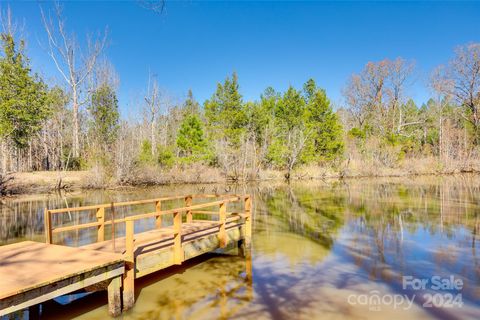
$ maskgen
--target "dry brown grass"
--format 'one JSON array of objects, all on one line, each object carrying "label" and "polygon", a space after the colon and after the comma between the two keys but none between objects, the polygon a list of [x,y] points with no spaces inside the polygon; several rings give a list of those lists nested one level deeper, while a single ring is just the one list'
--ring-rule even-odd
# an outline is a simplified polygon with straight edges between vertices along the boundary
[{"label": "dry brown grass", "polygon": [[480,161],[474,159],[466,160],[451,160],[446,161],[433,157],[425,157],[423,158],[413,158],[401,160],[394,166],[387,166],[377,161],[363,161],[355,160],[345,161],[337,168],[326,166],[311,165],[299,167],[294,172],[293,179],[318,179],[341,178],[378,177],[397,177],[421,175],[434,175],[455,174],[469,172],[480,173]]},{"label": "dry brown grass", "polygon": [[89,171],[37,171],[35,172],[22,172],[12,173],[13,180],[11,182],[8,186],[8,188],[11,193],[42,192],[54,190],[59,188],[64,189],[78,189],[84,187],[84,184],[89,174]]},{"label": "dry brown grass", "polygon": [[199,164],[190,164],[192,165],[177,166],[170,168],[161,168],[157,166],[145,166],[134,169],[130,174],[122,179],[121,184],[130,185],[159,185],[184,183],[188,184],[193,183],[207,183],[224,182],[225,178],[218,169]]},{"label": "dry brown grass", "polygon": [[[62,172],[46,171],[13,173],[13,178],[7,186],[9,194],[47,192],[61,188],[71,190],[102,188],[113,188],[121,186],[138,186],[180,184],[225,183],[228,177],[218,168],[214,168],[200,164],[191,164],[189,165],[180,165],[169,168],[161,168],[157,166],[144,166],[130,170],[128,175],[118,179],[114,178],[104,167],[94,167],[88,171],[72,171]],[[384,165],[376,161],[346,160],[336,167],[314,165],[302,166],[294,170],[291,180],[329,179],[371,177],[403,177],[419,175],[437,175],[454,174],[468,172],[480,173],[480,162],[474,157],[468,160],[441,160],[435,157],[408,158],[400,161],[393,167]],[[272,182],[277,181],[284,181],[286,172],[278,170],[261,170],[255,180]]]}]

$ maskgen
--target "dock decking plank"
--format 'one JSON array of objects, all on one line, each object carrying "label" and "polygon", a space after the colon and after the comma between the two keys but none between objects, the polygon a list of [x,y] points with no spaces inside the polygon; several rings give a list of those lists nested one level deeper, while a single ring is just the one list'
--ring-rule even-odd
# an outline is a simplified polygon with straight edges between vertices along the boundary
[{"label": "dock decking plank", "polygon": [[1,299],[50,284],[63,279],[84,273],[112,264],[123,262],[123,256],[118,254],[96,251],[42,243],[29,241],[19,243],[0,247],[0,299]]}]

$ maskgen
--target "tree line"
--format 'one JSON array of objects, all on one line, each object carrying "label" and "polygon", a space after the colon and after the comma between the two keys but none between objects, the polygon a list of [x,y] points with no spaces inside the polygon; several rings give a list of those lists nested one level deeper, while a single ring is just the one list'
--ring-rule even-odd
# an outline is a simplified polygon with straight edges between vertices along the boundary
[{"label": "tree line", "polygon": [[367,63],[363,69],[351,76],[343,90],[344,104],[334,109],[325,91],[309,78],[300,89],[290,86],[282,93],[269,86],[255,101],[246,101],[242,96],[238,77],[235,72],[218,84],[211,97],[201,105],[190,90],[185,100],[177,102],[163,91],[154,75],[150,75],[143,99],[138,102],[139,116],[135,118],[121,118],[117,96],[119,77],[105,55],[108,38],[107,30],[86,41],[89,45],[82,48],[73,33],[69,33],[60,7],[56,6],[53,12],[42,12],[45,35],[45,48],[58,71],[59,81],[50,85],[31,68],[25,49],[25,41],[16,31],[9,12],[2,16],[0,71],[0,158],[2,172],[46,170],[77,170],[100,166],[119,181],[126,181],[134,168],[151,167],[170,169],[196,164],[218,168],[227,177],[233,179],[257,179],[263,170],[281,170],[288,179],[296,167],[309,165],[326,166],[345,171],[351,161],[392,168],[405,159],[432,158],[440,163],[478,159],[478,147],[480,143],[480,44],[468,44],[458,47],[448,63],[435,69],[429,81],[433,97],[418,107],[409,95],[409,89],[417,77],[415,63],[401,58]]}]

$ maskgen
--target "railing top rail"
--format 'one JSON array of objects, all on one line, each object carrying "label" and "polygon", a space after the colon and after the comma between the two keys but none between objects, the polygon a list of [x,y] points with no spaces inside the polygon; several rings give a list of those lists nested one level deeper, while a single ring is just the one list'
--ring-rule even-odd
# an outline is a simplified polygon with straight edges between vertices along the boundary
[{"label": "railing top rail", "polygon": [[[226,195],[204,194],[187,194],[189,195],[174,196],[157,198],[151,199],[121,202],[113,203],[113,207],[119,207],[133,205],[138,205],[158,202],[159,201],[165,201],[182,199],[186,197],[191,197],[195,199],[204,198],[222,198],[234,196],[238,197],[242,199],[250,195]],[[101,204],[86,206],[67,208],[51,209],[47,211],[51,214],[64,213],[72,212],[85,211],[111,207],[112,203],[104,203],[106,204]]]},{"label": "railing top rail", "polygon": [[241,200],[241,198],[237,196],[233,196],[235,197],[225,198],[226,199],[216,201],[199,204],[186,207],[177,208],[148,213],[131,216],[125,217],[125,221],[132,221],[163,215],[169,214],[178,213],[204,208],[206,208],[224,203],[233,202]]},{"label": "railing top rail", "polygon": [[[115,220],[115,223],[120,223],[129,221],[133,221],[170,214],[177,213],[181,213],[189,211],[193,211],[199,209],[206,208],[226,203],[238,201],[245,199],[247,197],[239,196],[222,196],[220,200],[202,203],[186,207],[183,207],[166,210],[158,211],[130,216],[118,219]],[[59,227],[54,227],[50,230],[55,233],[75,230],[93,227],[97,226],[104,225],[112,224],[112,221],[106,221],[102,222],[94,221],[76,225]]]}]

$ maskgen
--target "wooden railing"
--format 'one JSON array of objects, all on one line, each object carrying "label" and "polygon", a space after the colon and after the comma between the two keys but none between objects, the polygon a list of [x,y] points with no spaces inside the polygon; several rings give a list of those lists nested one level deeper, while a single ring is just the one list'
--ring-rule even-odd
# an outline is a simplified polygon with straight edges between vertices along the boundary
[{"label": "wooden railing", "polygon": [[[112,239],[115,235],[115,225],[119,223],[125,223],[125,251],[124,255],[125,271],[122,284],[123,288],[123,302],[125,311],[134,305],[135,254],[135,221],[155,218],[155,228],[160,229],[163,225],[162,217],[172,214],[173,218],[173,226],[172,231],[174,252],[172,263],[181,264],[184,260],[185,256],[182,244],[182,216],[186,214],[186,223],[193,222],[193,214],[210,215],[218,215],[218,220],[214,220],[218,225],[218,239],[219,247],[224,248],[228,243],[227,230],[227,216],[236,214],[244,218],[244,245],[249,248],[252,230],[251,207],[252,203],[250,195],[187,195],[144,200],[114,203],[62,209],[44,209],[46,243],[53,243],[53,234],[63,232],[97,227],[97,242],[105,241],[105,225],[112,225]],[[52,215],[95,210],[97,221],[89,222],[68,226],[52,227]],[[129,206],[141,205],[154,204],[155,208],[154,212],[136,214],[123,217],[115,220],[115,208]],[[184,198],[184,207],[162,210],[162,203],[169,201],[178,200]],[[238,212],[227,212],[227,204],[243,202],[243,214]],[[105,218],[105,208],[112,208],[112,217],[108,222]],[[215,199],[212,201],[194,204],[195,199]],[[218,210],[203,210],[216,206]]]},{"label": "wooden railing", "polygon": [[[97,227],[97,242],[105,241],[105,226],[110,224],[114,228],[115,224],[125,223],[125,236],[127,252],[131,249],[134,235],[134,222],[142,219],[155,218],[155,228],[162,228],[162,216],[173,214],[173,231],[175,247],[181,246],[181,237],[182,215],[186,213],[186,223],[192,222],[193,218],[193,214],[215,215],[219,216],[218,222],[220,226],[219,237],[221,245],[225,245],[226,240],[225,225],[227,216],[236,212],[226,212],[226,203],[230,203],[243,201],[244,212],[243,216],[246,224],[246,230],[251,235],[251,220],[250,216],[251,206],[251,199],[249,195],[221,195],[199,194],[193,195],[165,197],[153,199],[112,203],[69,208],[51,209],[45,208],[44,213],[44,219],[46,242],[53,243],[53,234],[89,228]],[[52,215],[61,214],[83,211],[92,211],[95,210],[97,221],[67,226],[54,227],[52,224]],[[147,204],[155,204],[155,211],[151,212],[128,216],[121,218],[115,218],[113,213],[116,208],[130,206],[146,205]],[[162,210],[162,202],[184,199],[185,207]],[[195,204],[193,202],[194,199],[211,199],[218,198],[219,200]],[[110,220],[106,221],[105,216],[105,208],[111,208],[112,212],[112,216]],[[218,205],[218,211],[209,211],[200,209],[210,208]]]}]

